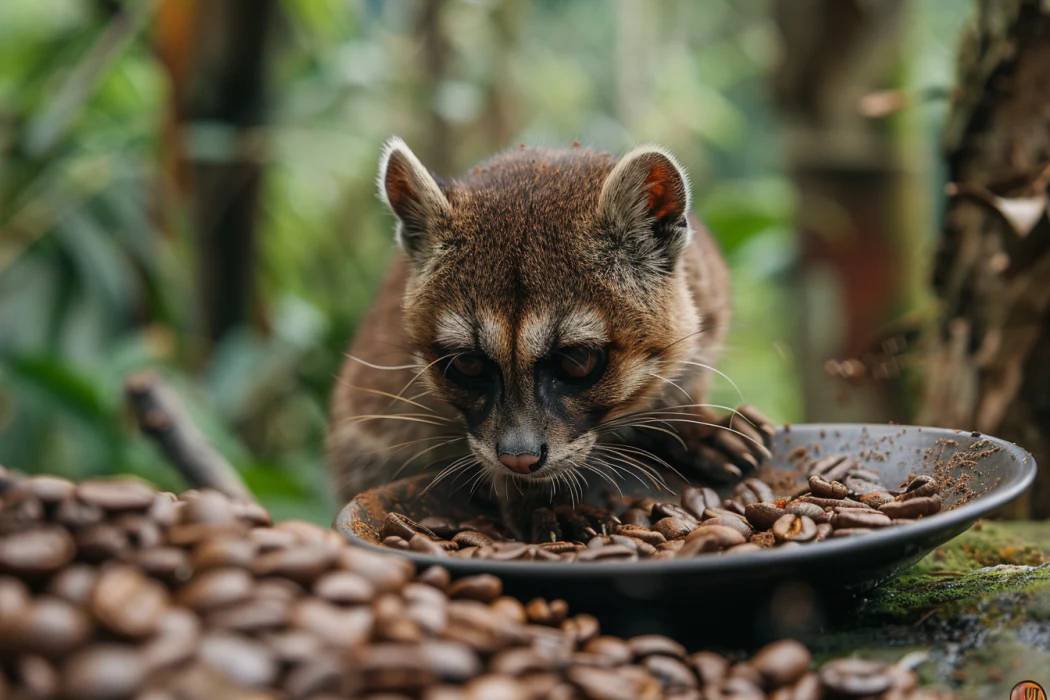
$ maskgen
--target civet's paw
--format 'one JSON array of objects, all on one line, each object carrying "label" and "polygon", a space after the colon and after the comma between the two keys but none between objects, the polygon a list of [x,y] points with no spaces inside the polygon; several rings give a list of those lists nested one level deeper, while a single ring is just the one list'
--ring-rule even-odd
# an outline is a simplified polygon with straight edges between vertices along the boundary
[{"label": "civet's paw", "polygon": [[717,415],[707,411],[697,412],[696,423],[685,421],[674,424],[675,432],[680,438],[681,443],[668,436],[664,446],[670,463],[687,475],[696,474],[702,479],[723,482],[737,481],[771,456],[769,448],[776,427],[766,416],[751,405],[743,405],[727,415]]}]

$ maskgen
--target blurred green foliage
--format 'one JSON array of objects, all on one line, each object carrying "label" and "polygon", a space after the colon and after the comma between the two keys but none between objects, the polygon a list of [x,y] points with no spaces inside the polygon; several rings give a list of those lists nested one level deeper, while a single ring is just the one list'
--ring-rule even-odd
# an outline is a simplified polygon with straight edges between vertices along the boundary
[{"label": "blurred green foliage", "polygon": [[[284,0],[269,57],[269,103],[261,133],[265,179],[258,212],[260,324],[227,334],[201,362],[195,327],[195,251],[160,161],[169,109],[169,78],[152,45],[153,2],[126,3],[135,25],[114,44],[112,10],[122,3],[75,0],[6,0],[0,4],[0,464],[73,475],[134,472],[177,490],[182,484],[156,451],[136,432],[121,403],[122,378],[143,367],[160,368],[182,394],[200,425],[276,515],[328,520],[334,506],[326,488],[322,450],[327,398],[345,348],[392,252],[391,221],[374,195],[375,162],[383,138],[398,132],[422,155],[440,153],[451,176],[490,152],[517,143],[564,145],[574,140],[617,152],[647,140],[664,144],[682,159],[692,176],[696,208],[721,241],[735,273],[736,325],[721,367],[736,380],[744,397],[783,421],[801,417],[790,345],[790,297],[784,290],[792,261],[792,192],[780,165],[768,83],[779,49],[766,2],[602,0],[447,3],[433,28],[446,54],[439,72],[420,51],[422,1]],[[917,3],[913,28],[914,64],[905,67],[911,87],[947,86],[953,36],[969,3]],[[197,158],[211,158],[209,124],[190,125],[188,150]],[[718,379],[715,400],[738,404],[737,392]],[[923,123],[918,144],[932,153],[934,127]]]}]

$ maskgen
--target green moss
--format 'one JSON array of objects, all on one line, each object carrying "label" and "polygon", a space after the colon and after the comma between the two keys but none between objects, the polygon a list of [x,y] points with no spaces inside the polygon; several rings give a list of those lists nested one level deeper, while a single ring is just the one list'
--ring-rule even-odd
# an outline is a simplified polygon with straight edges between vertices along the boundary
[{"label": "green moss", "polygon": [[979,699],[1008,696],[1011,685],[1020,679],[1046,673],[1050,660],[1050,522],[982,523],[936,551],[868,595],[856,611],[811,641],[819,658],[851,653],[893,661],[911,650],[927,651],[930,659],[918,669],[925,682],[952,689],[960,698]]},{"label": "green moss", "polygon": [[1050,542],[1050,523],[982,523],[963,535],[938,549],[896,578],[888,582],[872,593],[859,613],[863,620],[889,622],[913,621],[924,615],[936,614],[945,616],[966,613],[976,613],[979,608],[987,608],[990,601],[1007,594],[1030,595],[1036,592],[1050,591],[1050,555],[1045,548]]}]

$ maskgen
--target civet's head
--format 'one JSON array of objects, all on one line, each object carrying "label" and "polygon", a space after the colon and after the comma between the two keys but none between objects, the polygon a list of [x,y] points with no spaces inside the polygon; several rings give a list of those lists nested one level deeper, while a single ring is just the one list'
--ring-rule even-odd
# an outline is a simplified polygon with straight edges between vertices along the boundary
[{"label": "civet's head", "polygon": [[687,175],[669,153],[650,146],[637,149],[620,158],[578,147],[562,150],[520,148],[492,158],[457,180],[438,180],[398,138],[387,143],[379,167],[380,194],[397,218],[397,239],[411,263],[412,272],[404,302],[406,328],[435,394],[462,412],[472,451],[491,477],[543,482],[585,462],[606,421],[645,405],[678,372],[681,362],[696,346],[699,320],[685,281],[682,254],[691,239]]}]

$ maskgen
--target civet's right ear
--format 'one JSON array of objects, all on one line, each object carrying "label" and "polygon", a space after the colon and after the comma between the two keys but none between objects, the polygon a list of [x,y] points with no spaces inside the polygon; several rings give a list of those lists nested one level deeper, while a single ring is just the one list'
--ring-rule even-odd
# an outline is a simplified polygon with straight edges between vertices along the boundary
[{"label": "civet's right ear", "polygon": [[636,264],[668,270],[673,269],[680,254],[690,240],[691,232],[686,217],[690,207],[689,184],[684,170],[669,152],[654,146],[643,146],[628,153],[618,162],[606,178],[599,196],[598,207],[603,226],[607,233],[615,238]]},{"label": "civet's right ear", "polygon": [[386,142],[380,159],[378,180],[380,196],[399,220],[396,235],[399,244],[412,259],[419,260],[425,253],[429,236],[436,223],[450,214],[450,204],[435,179],[403,141],[395,135]]}]

